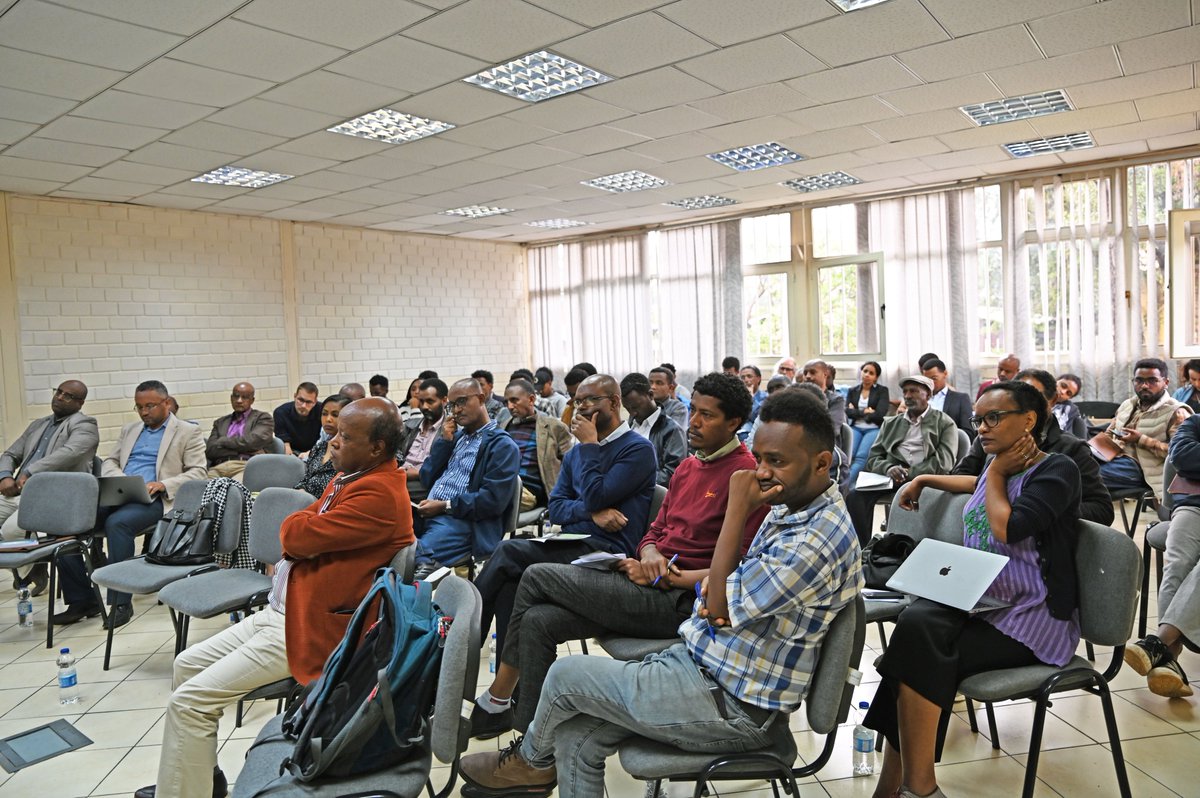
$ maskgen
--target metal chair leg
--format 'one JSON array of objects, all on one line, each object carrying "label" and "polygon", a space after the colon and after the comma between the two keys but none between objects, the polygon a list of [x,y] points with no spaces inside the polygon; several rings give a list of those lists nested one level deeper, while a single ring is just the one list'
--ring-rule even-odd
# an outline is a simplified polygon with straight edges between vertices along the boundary
[{"label": "metal chair leg", "polygon": [[1035,702],[1035,711],[1022,793],[1022,798],[1033,798],[1034,790],[1036,783],[1036,776],[1041,750],[1041,742],[1048,703],[1048,699],[1044,696]]},{"label": "metal chair leg", "polygon": [[1110,691],[1107,683],[1101,677],[1094,680],[1097,693],[1101,700],[1115,768],[1119,791],[1122,798],[1131,798],[1131,790],[1117,726]]},{"label": "metal chair leg", "polygon": [[985,702],[984,705],[989,727],[989,732],[991,736],[992,748],[999,751],[1000,746],[997,727],[994,712],[994,707],[992,702]]}]

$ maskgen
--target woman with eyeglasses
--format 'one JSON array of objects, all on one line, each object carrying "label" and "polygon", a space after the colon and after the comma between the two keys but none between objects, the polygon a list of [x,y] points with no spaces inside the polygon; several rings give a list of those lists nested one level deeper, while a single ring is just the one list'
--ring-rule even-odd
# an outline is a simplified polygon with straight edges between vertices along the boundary
[{"label": "woman with eyeglasses", "polygon": [[876,361],[866,361],[860,369],[860,383],[849,389],[846,400],[846,416],[852,428],[852,451],[848,453],[851,459],[848,483],[854,485],[860,472],[866,467],[870,448],[878,435],[880,427],[889,409],[889,389],[878,383],[881,373],[881,367]]},{"label": "woman with eyeglasses", "polygon": [[899,507],[915,511],[924,487],[971,495],[963,511],[963,546],[1004,554],[1010,561],[984,594],[1009,606],[976,615],[919,598],[900,614],[888,648],[877,666],[882,679],[864,724],[886,737],[883,765],[873,798],[940,796],[933,764],[961,680],[984,671],[1044,663],[1060,667],[1070,661],[1080,638],[1074,556],[1081,489],[1079,470],[1068,456],[1040,451],[1036,442],[1049,415],[1045,397],[1027,383],[1008,381],[990,385],[977,400],[971,421],[989,458],[980,477],[919,475],[900,490]]},{"label": "woman with eyeglasses", "polygon": [[311,449],[307,460],[305,473],[300,482],[296,485],[296,489],[303,490],[318,498],[323,495],[326,488],[337,472],[331,459],[332,453],[328,446],[329,442],[338,432],[338,419],[341,410],[351,401],[349,397],[338,394],[327,398],[322,402],[320,416],[322,428],[327,437],[323,440],[319,440]]}]

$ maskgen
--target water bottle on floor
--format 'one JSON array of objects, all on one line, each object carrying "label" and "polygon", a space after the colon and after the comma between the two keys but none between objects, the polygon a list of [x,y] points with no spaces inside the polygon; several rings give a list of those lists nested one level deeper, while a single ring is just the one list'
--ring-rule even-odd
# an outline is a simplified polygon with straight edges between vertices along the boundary
[{"label": "water bottle on floor", "polygon": [[57,659],[58,671],[59,695],[60,705],[79,703],[80,697],[78,689],[75,659],[70,653],[70,649],[65,647],[60,650],[60,654]]},{"label": "water bottle on floor", "polygon": [[17,603],[18,623],[21,628],[33,628],[33,607],[32,603],[31,592],[28,587],[21,587],[17,593]]},{"label": "water bottle on floor", "polygon": [[494,632],[491,636],[489,643],[489,672],[495,674],[497,670],[497,642],[496,635]]},{"label": "water bottle on floor", "polygon": [[853,776],[869,776],[874,774],[875,746],[875,736],[873,731],[863,725],[863,721],[869,707],[869,702],[863,701],[858,704],[857,720],[853,735],[854,750],[853,755]]}]

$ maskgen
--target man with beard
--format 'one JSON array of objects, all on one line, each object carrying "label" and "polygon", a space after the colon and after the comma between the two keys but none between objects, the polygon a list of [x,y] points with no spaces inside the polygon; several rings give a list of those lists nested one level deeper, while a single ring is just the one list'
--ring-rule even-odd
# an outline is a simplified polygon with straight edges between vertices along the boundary
[{"label": "man with beard", "polygon": [[410,497],[414,502],[426,498],[427,490],[420,482],[419,471],[428,456],[434,440],[443,422],[444,404],[449,389],[442,380],[435,377],[422,380],[418,390],[419,416],[404,422],[403,436],[397,455],[406,473]]}]

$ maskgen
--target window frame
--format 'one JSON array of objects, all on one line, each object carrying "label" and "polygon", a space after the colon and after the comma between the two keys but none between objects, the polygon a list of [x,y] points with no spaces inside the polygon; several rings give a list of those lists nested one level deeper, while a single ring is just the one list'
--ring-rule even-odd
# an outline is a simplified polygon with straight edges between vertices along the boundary
[{"label": "window frame", "polygon": [[[827,361],[856,361],[865,359],[886,360],[886,295],[884,273],[885,269],[884,252],[875,252],[824,258],[811,258],[807,262],[809,289],[809,314],[811,339],[816,343],[817,357]],[[875,264],[876,289],[878,296],[875,308],[875,316],[878,346],[875,351],[835,352],[824,351],[821,345],[820,292],[820,274],[822,269],[868,263]]]}]

